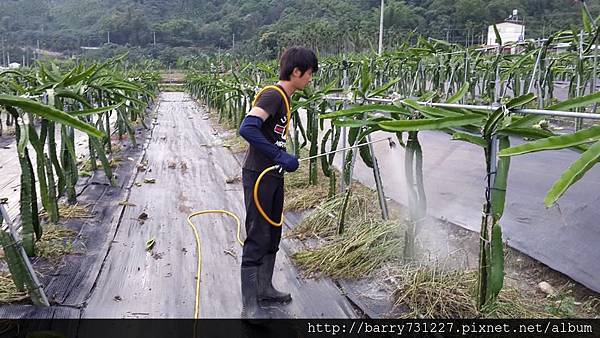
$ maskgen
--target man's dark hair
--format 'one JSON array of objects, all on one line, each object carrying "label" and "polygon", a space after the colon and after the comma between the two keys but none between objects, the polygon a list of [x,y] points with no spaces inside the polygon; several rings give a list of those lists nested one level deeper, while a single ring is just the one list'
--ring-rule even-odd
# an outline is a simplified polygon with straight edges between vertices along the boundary
[{"label": "man's dark hair", "polygon": [[301,72],[301,77],[307,70],[311,69],[314,74],[318,69],[318,61],[316,56],[313,51],[302,47],[291,47],[286,49],[280,60],[280,73],[279,80],[289,81],[292,73],[295,68],[298,68]]}]

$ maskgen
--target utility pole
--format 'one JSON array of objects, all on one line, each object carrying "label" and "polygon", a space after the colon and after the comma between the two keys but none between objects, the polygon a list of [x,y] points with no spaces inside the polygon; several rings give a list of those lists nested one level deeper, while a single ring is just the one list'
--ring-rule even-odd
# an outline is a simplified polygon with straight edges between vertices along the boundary
[{"label": "utility pole", "polygon": [[153,44],[155,47],[156,43],[156,33],[157,32],[153,31]]},{"label": "utility pole", "polygon": [[232,52],[235,48],[235,33],[233,33],[232,38]]},{"label": "utility pole", "polygon": [[107,43],[110,44],[110,31],[107,31]]},{"label": "utility pole", "polygon": [[378,55],[382,55],[383,49],[383,33],[384,13],[384,0],[381,0],[381,5],[380,22],[379,41]]}]

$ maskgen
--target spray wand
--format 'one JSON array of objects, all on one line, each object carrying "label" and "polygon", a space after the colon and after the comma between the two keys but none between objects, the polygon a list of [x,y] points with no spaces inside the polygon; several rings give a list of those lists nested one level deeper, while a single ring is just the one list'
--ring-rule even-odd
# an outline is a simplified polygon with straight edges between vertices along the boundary
[{"label": "spray wand", "polygon": [[336,153],[342,151],[348,150],[366,145],[386,141],[388,141],[389,146],[391,149],[395,148],[396,144],[395,143],[390,136],[388,138],[362,143],[347,147],[327,152],[317,155],[300,159],[299,158],[298,162],[301,162],[317,158],[334,153]]}]

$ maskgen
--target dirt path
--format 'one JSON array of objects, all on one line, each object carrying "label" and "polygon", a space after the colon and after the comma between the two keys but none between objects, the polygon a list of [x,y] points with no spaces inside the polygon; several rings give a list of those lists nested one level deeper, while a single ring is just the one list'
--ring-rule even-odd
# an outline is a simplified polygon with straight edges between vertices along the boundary
[{"label": "dirt path", "polygon": [[[133,204],[126,208],[103,268],[83,314],[86,318],[122,318],[127,317],[150,318],[192,318],[194,311],[195,297],[196,249],[193,234],[186,221],[186,216],[194,210],[223,209],[232,211],[243,219],[243,197],[241,183],[227,184],[227,180],[240,175],[241,171],[239,163],[228,149],[222,146],[220,137],[204,116],[204,111],[184,93],[162,93],[160,99],[157,124],[146,152],[147,170],[138,174],[137,182],[153,178],[156,183],[143,183],[139,186],[133,186],[128,202]],[[224,216],[199,216],[195,221],[201,237],[203,262],[200,292],[201,305],[200,314],[202,318],[239,318],[241,303],[239,272],[241,248],[235,239],[235,222]],[[294,301],[287,306],[272,310],[272,316],[284,318],[307,317],[343,318],[356,316],[351,305],[330,280],[306,280],[299,278],[287,255],[293,245],[285,240],[276,263],[275,283],[280,287],[291,292]],[[152,250],[146,251],[146,242],[154,238],[155,244]],[[242,240],[245,235],[242,228]]]}]

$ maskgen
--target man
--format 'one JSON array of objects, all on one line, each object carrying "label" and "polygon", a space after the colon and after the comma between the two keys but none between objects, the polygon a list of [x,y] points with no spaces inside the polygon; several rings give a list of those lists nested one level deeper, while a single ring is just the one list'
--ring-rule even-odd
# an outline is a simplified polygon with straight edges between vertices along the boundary
[{"label": "man", "polygon": [[242,170],[242,178],[246,211],[245,227],[247,236],[244,242],[241,269],[241,286],[243,305],[241,318],[266,318],[266,312],[259,306],[259,301],[264,302],[286,303],[291,301],[291,294],[277,291],[272,284],[272,278],[276,255],[281,237],[281,226],[272,225],[282,218],[284,195],[283,173],[272,171],[265,175],[260,184],[258,195],[260,205],[269,218],[274,221],[269,222],[258,212],[253,196],[253,191],[257,178],[263,170],[277,164],[286,172],[294,172],[299,166],[297,157],[286,152],[285,145],[290,122],[289,109],[290,98],[296,90],[302,90],[312,80],[312,74],[318,70],[318,60],[313,52],[301,47],[290,47],[281,56],[279,81],[275,87],[271,86],[260,92],[252,108],[243,121],[239,133],[249,144]]}]

